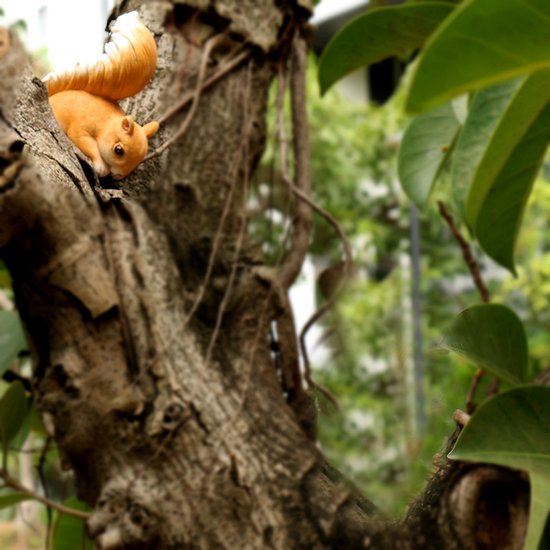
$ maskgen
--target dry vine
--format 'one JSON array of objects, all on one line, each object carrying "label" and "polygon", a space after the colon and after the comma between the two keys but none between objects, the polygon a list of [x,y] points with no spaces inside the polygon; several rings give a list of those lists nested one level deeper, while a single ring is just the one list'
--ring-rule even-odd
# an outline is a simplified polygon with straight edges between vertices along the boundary
[{"label": "dry vine", "polygon": [[211,53],[214,49],[227,40],[226,34],[219,34],[209,39],[206,43],[203,52],[196,86],[193,91],[188,93],[172,108],[164,113],[159,119],[159,125],[168,120],[191,102],[191,107],[186,117],[179,128],[169,139],[156,149],[145,157],[144,161],[150,160],[159,156],[162,152],[182,138],[188,129],[193,119],[199,104],[200,98],[203,91],[218,81],[236,67],[249,56],[248,52],[241,52],[236,54],[225,63],[210,77],[206,79],[206,72]]},{"label": "dry vine", "polygon": [[[293,237],[289,254],[279,276],[282,284],[286,289],[294,281],[302,266],[309,243],[312,226],[311,214],[314,210],[332,225],[342,243],[344,254],[344,272],[346,277],[350,277],[353,271],[353,261],[350,243],[341,226],[331,214],[316,203],[311,197],[311,185],[309,169],[309,145],[305,89],[306,60],[305,53],[306,49],[305,40],[296,36],[293,45],[293,51],[290,80],[293,138],[295,166],[295,181],[293,182],[288,174],[287,161],[287,141],[284,126],[283,108],[285,88],[285,74],[281,67],[279,71],[279,85],[277,99],[277,111],[278,135],[280,151],[281,175],[283,180],[297,200],[297,205],[293,228]],[[336,399],[329,390],[315,383],[311,375],[311,368],[305,338],[310,329],[335,303],[343,286],[340,287],[337,292],[313,313],[300,332],[299,339],[304,365],[304,378],[309,388],[316,388],[337,406]]]}]

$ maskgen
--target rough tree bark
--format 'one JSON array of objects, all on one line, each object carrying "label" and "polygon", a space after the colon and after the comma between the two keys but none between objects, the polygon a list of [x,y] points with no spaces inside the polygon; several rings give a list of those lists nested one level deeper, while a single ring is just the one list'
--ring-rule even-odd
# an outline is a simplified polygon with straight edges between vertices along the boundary
[{"label": "rough tree bark", "polygon": [[[32,74],[13,35],[4,33],[0,55],[0,252],[13,277],[16,300],[32,347],[34,399],[61,451],[65,467],[74,469],[79,497],[95,508],[87,527],[98,548],[151,549],[206,548],[520,548],[527,517],[528,485],[520,474],[497,468],[453,463],[439,468],[402,522],[386,523],[324,460],[314,442],[314,405],[298,378],[296,337],[286,294],[304,243],[292,243],[296,258],[285,263],[282,276],[264,265],[258,248],[246,235],[246,199],[250,178],[265,146],[268,90],[277,71],[291,62],[299,67],[300,50],[307,39],[308,0],[187,0],[166,2],[118,1],[114,16],[136,8],[155,35],[159,49],[159,66],[152,85],[125,105],[140,123],[162,115],[191,93],[192,101],[165,122],[152,144],[156,148],[182,130],[166,150],[145,162],[116,189],[108,179],[99,183],[51,118],[44,86]],[[294,232],[307,235],[310,212],[297,200],[299,219]],[[275,323],[280,340],[276,359],[271,351],[269,333]],[[215,83],[208,81],[222,69],[226,72]],[[197,95],[197,83],[210,84]],[[307,139],[302,127],[294,138]]]}]

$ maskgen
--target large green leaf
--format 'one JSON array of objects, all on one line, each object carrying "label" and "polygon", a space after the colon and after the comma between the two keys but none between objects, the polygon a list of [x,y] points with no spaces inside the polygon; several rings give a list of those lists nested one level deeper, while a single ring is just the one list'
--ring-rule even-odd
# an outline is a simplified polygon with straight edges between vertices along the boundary
[{"label": "large green leaf", "polygon": [[503,169],[494,182],[484,202],[477,218],[477,223],[475,229],[476,236],[484,251],[496,261],[515,274],[514,252],[526,204],[543,160],[550,140],[550,106],[547,106],[535,121],[530,129],[516,148]]},{"label": "large green leaf", "polygon": [[413,113],[433,108],[444,103],[452,97],[550,66],[550,2],[546,0],[471,0],[463,3],[442,24],[428,41],[418,63],[406,102],[407,109]]},{"label": "large green leaf", "polygon": [[6,371],[17,356],[19,352],[27,348],[26,342],[18,313],[14,311],[0,311],[0,376]]},{"label": "large green leaf", "polygon": [[495,376],[513,385],[521,384],[527,380],[528,360],[526,335],[522,323],[512,310],[502,305],[496,304],[484,304],[471,307],[461,312],[454,320],[450,328],[445,334],[441,343],[442,347],[457,353],[478,364]]},{"label": "large green leaf", "polygon": [[413,119],[406,130],[399,149],[398,160],[398,173],[401,184],[406,194],[417,206],[422,207],[428,199],[441,168],[449,154],[456,135],[461,126],[452,102],[439,108],[418,116]]},{"label": "large green leaf", "polygon": [[336,81],[355,70],[394,55],[403,55],[419,47],[441,22],[454,8],[452,4],[441,2],[422,2],[415,4],[393,7],[372,9],[352,21],[335,36],[324,50],[319,63],[319,80],[321,93],[325,93]]},{"label": "large green leaf", "polygon": [[0,400],[0,432],[2,439],[4,452],[6,452],[8,444],[17,434],[23,425],[28,413],[29,406],[27,397],[23,386],[19,381],[15,381],[9,387]]},{"label": "large green leaf", "polygon": [[[65,514],[57,513],[51,534],[52,550],[93,550],[93,544],[86,535],[85,530],[85,524],[83,520],[79,518]],[[73,497],[66,500],[63,504],[67,507],[83,511],[88,509],[86,504]]]},{"label": "large green leaf", "polygon": [[[465,221],[471,230],[475,231],[478,216],[484,201],[499,176],[506,178],[509,174],[503,171],[513,153],[527,136],[530,129],[537,120],[545,107],[550,96],[550,70],[545,70],[530,76],[511,81],[483,90],[476,94],[469,109],[469,113],[455,148],[452,169],[453,194],[458,207],[463,213]],[[543,142],[544,136],[535,136]],[[530,143],[534,135],[529,135]]]},{"label": "large green leaf", "polygon": [[[534,74],[522,80],[515,92],[509,97],[509,101],[499,119],[496,127],[483,151],[482,158],[471,183],[467,197],[465,209],[465,220],[470,227],[475,228],[479,212],[483,201],[493,186],[496,179],[514,151],[524,139],[537,146],[537,139],[546,144],[546,137],[540,134],[541,129],[537,126],[537,133],[533,134],[528,131],[537,121],[541,113],[548,103],[550,96],[550,70],[545,70]],[[485,117],[480,113],[471,110],[472,117],[479,115],[474,127],[481,132]],[[478,95],[484,95],[489,91],[485,90]],[[487,110],[491,107],[486,105]],[[504,176],[508,175],[505,171]]]},{"label": "large green leaf", "polygon": [[492,463],[516,469],[524,470],[529,473],[531,485],[531,495],[530,518],[527,538],[525,546],[526,550],[536,550],[550,511],[550,387],[528,386],[504,392],[481,405],[461,434],[454,449],[448,456],[452,459]]},{"label": "large green leaf", "polygon": [[[467,117],[454,149],[452,160],[452,189],[454,201],[462,218],[464,218],[465,206],[469,191],[476,179],[476,175],[482,162],[492,135],[496,133],[500,122],[514,96],[525,79],[517,79],[481,91],[474,95],[469,108]],[[511,140],[516,139],[510,135]],[[507,148],[512,149],[513,144]]]}]

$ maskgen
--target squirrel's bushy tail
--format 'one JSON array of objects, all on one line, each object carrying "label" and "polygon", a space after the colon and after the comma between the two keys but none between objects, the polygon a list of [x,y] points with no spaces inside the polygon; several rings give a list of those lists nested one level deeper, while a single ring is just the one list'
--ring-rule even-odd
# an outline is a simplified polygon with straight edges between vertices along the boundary
[{"label": "squirrel's bushy tail", "polygon": [[157,61],[157,52],[156,43],[152,34],[139,19],[138,13],[134,11],[119,16],[112,27],[110,40],[105,46],[105,51],[97,61],[86,64],[77,64],[74,68],[63,71],[49,73],[43,80],[47,85],[49,97],[64,90],[83,90],[95,95],[115,101],[134,95],[145,87],[155,72]]}]

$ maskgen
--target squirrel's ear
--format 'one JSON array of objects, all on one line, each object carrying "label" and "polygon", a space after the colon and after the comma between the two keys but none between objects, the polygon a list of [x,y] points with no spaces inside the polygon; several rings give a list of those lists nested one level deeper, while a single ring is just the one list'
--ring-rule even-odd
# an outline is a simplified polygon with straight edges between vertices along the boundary
[{"label": "squirrel's ear", "polygon": [[143,126],[144,131],[147,138],[150,138],[155,135],[159,128],[159,123],[156,121],[151,121]]},{"label": "squirrel's ear", "polygon": [[131,116],[124,116],[121,122],[121,127],[123,131],[131,135],[133,132],[134,126],[134,122]]}]

